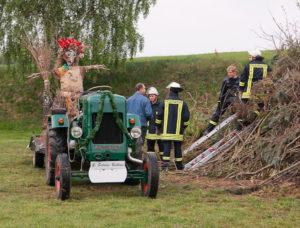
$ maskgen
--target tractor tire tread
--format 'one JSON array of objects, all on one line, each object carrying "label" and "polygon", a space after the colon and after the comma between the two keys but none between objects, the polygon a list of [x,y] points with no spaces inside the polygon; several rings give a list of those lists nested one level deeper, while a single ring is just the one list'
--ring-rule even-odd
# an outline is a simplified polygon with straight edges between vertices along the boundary
[{"label": "tractor tire tread", "polygon": [[[71,167],[68,156],[67,154],[58,154],[57,158],[56,159],[56,164],[55,166],[57,170],[57,163],[59,167],[59,174],[58,179],[59,177],[59,182],[57,181],[55,181],[56,192],[57,196],[58,199],[65,200],[69,198],[70,197],[71,183]],[[58,189],[58,184],[60,185]]]},{"label": "tractor tire tread", "polygon": [[[46,183],[51,186],[54,186],[55,182],[55,164],[56,158],[58,154],[67,153],[67,144],[66,129],[62,128],[57,128],[59,129],[51,129],[48,131],[46,143],[45,161],[46,179]],[[48,161],[48,144],[49,142],[50,155],[49,164]]]}]

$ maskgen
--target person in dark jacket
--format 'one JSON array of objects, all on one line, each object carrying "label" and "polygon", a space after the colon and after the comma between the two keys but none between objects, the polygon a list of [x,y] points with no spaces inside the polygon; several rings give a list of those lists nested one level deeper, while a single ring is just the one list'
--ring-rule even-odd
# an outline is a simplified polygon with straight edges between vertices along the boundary
[{"label": "person in dark jacket", "polygon": [[183,90],[178,83],[172,81],[167,87],[169,90],[169,97],[160,103],[158,112],[157,117],[155,122],[159,133],[164,144],[164,151],[162,165],[162,170],[167,170],[170,161],[171,143],[174,142],[175,158],[175,162],[177,170],[181,170],[185,167],[182,162],[182,152],[181,148],[183,139],[183,134],[185,129],[189,124],[190,113],[187,105],[177,94]]},{"label": "person in dark jacket", "polygon": [[146,136],[147,142],[147,153],[155,153],[155,143],[157,142],[159,149],[159,154],[161,159],[162,159],[163,153],[163,143],[160,139],[160,135],[157,135],[155,122],[157,113],[158,113],[159,105],[160,103],[157,98],[159,94],[156,88],[154,87],[150,87],[147,92],[148,96],[149,94],[149,98],[151,105],[152,109],[152,113],[153,113],[151,118],[148,122],[148,128]]},{"label": "person in dark jacket", "polygon": [[263,79],[267,77],[267,74],[272,71],[271,70],[270,66],[269,66],[263,62],[263,58],[260,51],[258,50],[253,50],[248,52],[249,54],[249,59],[250,63],[246,64],[240,77],[239,90],[241,94],[242,102],[247,103],[249,99],[251,94],[251,90],[254,84],[258,81]]},{"label": "person in dark jacket", "polygon": [[[256,49],[257,50],[248,51],[249,55],[249,63],[245,65],[240,78],[239,89],[241,97],[241,99],[243,103],[247,103],[251,95],[251,90],[256,82],[263,79],[267,77],[268,73],[272,71],[270,67],[265,63],[263,61],[264,57],[262,57],[261,51]],[[238,119],[238,124],[236,129],[240,130],[244,127],[242,126],[247,125],[247,124],[244,119]],[[259,114],[259,111],[255,112]]]},{"label": "person in dark jacket", "polygon": [[220,92],[217,109],[216,110],[211,119],[208,125],[204,134],[205,135],[214,129],[218,122],[220,117],[223,115],[229,105],[232,103],[238,92],[239,84],[239,78],[236,73],[236,67],[233,65],[231,65],[227,67],[227,77],[223,81]]}]

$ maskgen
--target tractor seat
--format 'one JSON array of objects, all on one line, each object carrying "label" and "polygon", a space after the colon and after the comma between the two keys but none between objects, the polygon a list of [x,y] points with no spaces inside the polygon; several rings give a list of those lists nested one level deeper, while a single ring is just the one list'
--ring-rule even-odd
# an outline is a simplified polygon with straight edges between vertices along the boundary
[{"label": "tractor seat", "polygon": [[55,108],[53,109],[52,110],[52,114],[64,114],[68,111],[67,110],[66,108]]}]

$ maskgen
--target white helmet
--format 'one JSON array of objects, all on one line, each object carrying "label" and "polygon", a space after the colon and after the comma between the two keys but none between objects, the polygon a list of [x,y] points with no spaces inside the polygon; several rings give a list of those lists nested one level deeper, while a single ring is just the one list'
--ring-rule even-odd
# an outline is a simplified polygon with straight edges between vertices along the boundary
[{"label": "white helmet", "polygon": [[262,56],[261,51],[257,49],[252,50],[248,51],[249,55],[255,57]]},{"label": "white helmet", "polygon": [[153,94],[158,96],[159,94],[156,88],[154,87],[150,87],[147,92],[147,95]]},{"label": "white helmet", "polygon": [[176,82],[172,82],[165,88],[172,89],[179,92],[183,90],[180,85],[180,84]]},{"label": "white helmet", "polygon": [[166,88],[170,89],[171,88],[181,88],[180,84],[175,82],[171,82]]}]

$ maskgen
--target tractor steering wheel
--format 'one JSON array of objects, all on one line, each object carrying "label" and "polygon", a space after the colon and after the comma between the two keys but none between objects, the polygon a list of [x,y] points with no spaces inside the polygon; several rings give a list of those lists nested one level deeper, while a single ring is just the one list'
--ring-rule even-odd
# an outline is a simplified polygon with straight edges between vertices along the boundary
[{"label": "tractor steering wheel", "polygon": [[97,89],[109,89],[111,92],[112,88],[113,87],[105,85],[103,86],[97,86],[90,88],[87,90],[85,91],[87,92]]}]

